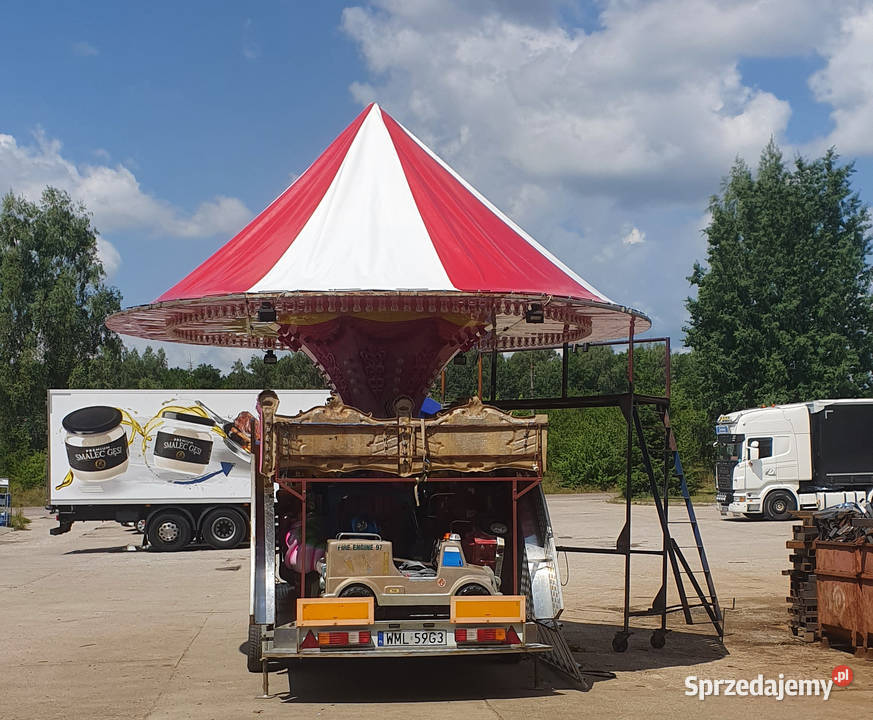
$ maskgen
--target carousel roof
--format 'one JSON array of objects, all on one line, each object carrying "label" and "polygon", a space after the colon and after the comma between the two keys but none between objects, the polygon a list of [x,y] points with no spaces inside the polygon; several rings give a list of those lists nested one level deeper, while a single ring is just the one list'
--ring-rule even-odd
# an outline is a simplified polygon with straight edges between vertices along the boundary
[{"label": "carousel roof", "polygon": [[[643,314],[616,304],[568,268],[495,207],[410,132],[375,104],[369,105],[293,184],[224,246],[150,305],[131,308],[109,317],[107,325],[118,332],[160,340],[248,347],[294,347],[293,334],[281,329],[308,324],[329,314],[365,313],[408,318],[410,313],[467,316],[478,326],[460,345],[487,344],[501,348],[552,347],[568,342],[627,336],[631,316],[638,334],[651,325]],[[258,308],[266,301],[280,314],[274,323],[257,322]],[[544,323],[530,324],[523,319],[532,302],[543,305]]]}]

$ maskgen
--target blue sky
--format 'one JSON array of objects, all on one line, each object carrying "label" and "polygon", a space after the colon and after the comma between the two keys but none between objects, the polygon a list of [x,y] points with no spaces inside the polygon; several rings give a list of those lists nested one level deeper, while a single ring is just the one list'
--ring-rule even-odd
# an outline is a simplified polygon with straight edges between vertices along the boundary
[{"label": "blue sky", "polygon": [[[788,154],[816,155],[831,144],[858,168],[854,185],[866,202],[873,202],[873,122],[873,3],[861,0],[832,4],[800,0],[678,0],[575,2],[551,1],[378,0],[372,3],[310,2],[217,3],[7,2],[0,30],[0,189],[35,196],[46,182],[66,188],[93,211],[111,281],[122,290],[125,306],[151,301],[229,238],[289,184],[370,99],[379,102],[580,274],[615,300],[641,308],[655,319],[654,333],[680,338],[691,265],[704,257],[705,203],[737,155],[753,163],[767,139],[773,135]],[[229,362],[230,352],[166,346],[172,360]]]}]

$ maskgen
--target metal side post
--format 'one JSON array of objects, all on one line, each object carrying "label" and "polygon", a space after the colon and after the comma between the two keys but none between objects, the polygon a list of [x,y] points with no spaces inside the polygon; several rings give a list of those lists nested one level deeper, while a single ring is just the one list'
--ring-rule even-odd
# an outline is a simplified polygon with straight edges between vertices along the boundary
[{"label": "metal side post", "polygon": [[267,626],[275,623],[275,515],[272,477],[268,477],[259,471],[255,471],[255,493],[252,504],[252,530],[254,537],[252,551],[254,559],[253,567],[254,589],[253,619],[255,624]]},{"label": "metal side post", "polygon": [[[259,628],[263,653],[267,630],[272,628],[275,623],[275,594],[276,550],[275,537],[274,458],[273,420],[278,404],[278,397],[272,391],[263,391],[258,398],[258,408],[261,420],[261,430],[260,445],[256,443],[254,422],[251,435],[255,444],[252,462],[251,543],[252,571],[252,593],[251,622]],[[262,657],[263,697],[268,697],[269,678],[267,661]]]}]

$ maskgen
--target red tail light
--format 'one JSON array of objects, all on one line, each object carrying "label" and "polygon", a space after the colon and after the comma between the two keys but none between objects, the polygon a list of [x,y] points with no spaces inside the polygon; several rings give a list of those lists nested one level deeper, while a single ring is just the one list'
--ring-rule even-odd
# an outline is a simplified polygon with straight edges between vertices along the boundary
[{"label": "red tail light", "polygon": [[348,632],[320,632],[318,635],[318,642],[320,647],[329,646],[347,646],[349,642]]},{"label": "red tail light", "polygon": [[506,636],[506,631],[502,628],[479,628],[477,631],[477,642],[501,643],[505,642]]},{"label": "red tail light", "polygon": [[469,628],[456,628],[454,632],[455,640],[456,644],[471,643],[517,645],[521,643],[520,637],[514,628],[510,626],[506,629],[497,627]]},{"label": "red tail light", "polygon": [[371,633],[368,631],[361,631],[339,632],[332,631],[330,632],[318,632],[318,647],[345,647],[363,645],[369,645],[371,640]]}]

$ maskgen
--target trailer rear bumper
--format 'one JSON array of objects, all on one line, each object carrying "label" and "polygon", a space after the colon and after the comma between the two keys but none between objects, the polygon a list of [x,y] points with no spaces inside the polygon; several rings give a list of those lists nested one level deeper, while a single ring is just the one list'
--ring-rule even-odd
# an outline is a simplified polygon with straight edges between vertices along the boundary
[{"label": "trailer rear bumper", "polygon": [[365,657],[369,658],[430,657],[497,655],[508,655],[542,653],[550,651],[552,646],[536,643],[523,645],[500,647],[494,646],[471,648],[426,648],[347,650],[336,649],[330,650],[299,651],[295,648],[283,647],[273,647],[263,652],[263,657],[270,659],[301,659]]},{"label": "trailer rear bumper", "polygon": [[[364,657],[427,657],[473,655],[511,655],[547,652],[552,649],[550,645],[537,642],[536,623],[506,623],[486,625],[479,623],[454,624],[446,621],[429,622],[413,621],[394,622],[390,621],[379,621],[371,624],[344,628],[333,626],[314,627],[309,625],[299,627],[292,623],[278,627],[264,639],[262,657],[270,659]],[[314,647],[305,647],[305,640],[309,637],[318,641],[320,635],[337,632],[354,634],[365,633],[369,635],[364,645],[340,647],[325,645]],[[507,635],[511,627],[519,642],[495,642],[489,643],[459,642],[457,631],[465,631],[470,638],[478,627]],[[406,645],[387,645],[383,642],[388,635],[395,637],[404,632],[436,635],[442,636],[443,644],[422,646]]]}]

